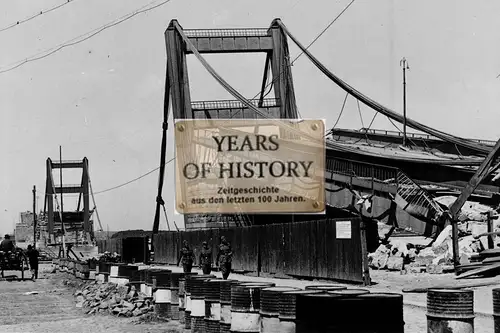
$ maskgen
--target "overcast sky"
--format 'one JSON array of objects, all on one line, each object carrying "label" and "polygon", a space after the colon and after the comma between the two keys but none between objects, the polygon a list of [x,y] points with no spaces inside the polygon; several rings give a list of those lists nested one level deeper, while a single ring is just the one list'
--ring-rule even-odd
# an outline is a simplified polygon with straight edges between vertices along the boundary
[{"label": "overcast sky", "polygon": [[[63,146],[63,159],[89,159],[92,184],[96,192],[124,183],[157,167],[159,159],[166,58],[164,32],[170,20],[176,17],[184,28],[266,27],[278,16],[294,35],[306,46],[351,0],[255,0],[251,1],[219,0],[173,0],[166,5],[106,30],[84,42],[0,75],[0,157],[0,233],[10,232],[21,211],[32,210],[32,186],[37,185],[39,208],[43,209],[47,157],[59,159],[59,145]],[[433,127],[461,136],[496,140],[499,136],[500,74],[500,22],[497,17],[500,7],[499,1],[357,0],[343,15],[310,49],[329,69],[370,97],[401,113],[402,107],[401,58],[406,57],[410,66],[408,74],[408,116]],[[21,60],[58,45],[114,20],[147,4],[150,0],[75,0],[59,9],[0,33],[0,72]],[[137,228],[150,229],[153,221],[158,177],[155,173],[116,190],[96,195],[96,203],[105,229],[115,230]],[[304,118],[324,118],[329,126],[333,125],[340,111],[345,93],[326,78],[303,55],[292,68],[299,111]],[[205,57],[225,79],[249,99],[259,91],[265,56],[255,55],[213,55]],[[191,55],[188,61],[192,100],[233,99],[204,69]],[[60,0],[3,1],[0,13],[0,28],[25,18],[39,11],[64,2]],[[183,218],[173,215],[174,168],[171,163],[167,168],[164,196],[170,219],[183,226]],[[355,100],[350,97],[338,127],[362,128]],[[378,116],[371,128],[395,129],[384,117]],[[64,175],[64,183],[78,183],[81,175],[68,171]],[[368,125],[374,113],[361,105],[364,124]],[[68,196],[65,200],[65,210],[76,209],[76,199]],[[173,157],[173,137],[170,133],[167,158]],[[291,54],[294,58],[299,53],[290,40]],[[161,229],[167,228],[162,216]],[[53,172],[57,184],[60,176]]]}]

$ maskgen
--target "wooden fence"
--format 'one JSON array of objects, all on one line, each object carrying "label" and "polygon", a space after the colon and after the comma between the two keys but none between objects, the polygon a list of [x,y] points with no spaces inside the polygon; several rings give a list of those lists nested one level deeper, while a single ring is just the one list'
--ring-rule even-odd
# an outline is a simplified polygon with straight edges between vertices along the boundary
[{"label": "wooden fence", "polygon": [[334,219],[244,227],[182,231],[176,232],[161,232],[153,238],[155,262],[166,264],[177,264],[183,240],[187,240],[198,259],[203,240],[207,242],[212,248],[215,260],[221,235],[225,236],[231,244],[233,251],[232,270],[251,272],[267,275],[307,277],[330,279],[369,284],[370,280],[367,260],[366,235],[360,218],[347,218],[345,219]]},{"label": "wooden fence", "polygon": [[105,240],[98,240],[97,244],[99,252],[100,253],[108,252],[113,253],[115,252],[121,255],[122,261],[125,263],[138,262],[149,263],[149,254],[150,254],[148,246],[149,238],[148,236],[140,236],[136,237],[127,236],[123,237],[112,238]]}]

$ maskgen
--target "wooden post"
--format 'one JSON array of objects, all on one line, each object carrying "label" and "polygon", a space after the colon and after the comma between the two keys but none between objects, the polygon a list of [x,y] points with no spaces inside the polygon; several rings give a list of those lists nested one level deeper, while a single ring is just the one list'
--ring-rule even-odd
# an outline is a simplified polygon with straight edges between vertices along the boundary
[{"label": "wooden post", "polygon": [[63,218],[63,211],[64,213],[63,206],[63,187],[62,166],[62,148],[61,145],[59,148],[60,152],[60,182],[61,194],[60,215],[61,222],[62,240],[62,244],[63,258],[67,258],[66,248],[65,239],[65,230]]},{"label": "wooden post", "polygon": [[[494,229],[493,220],[493,212],[489,211],[487,217],[488,215],[487,226],[487,232],[489,233],[493,233]],[[495,245],[494,242],[495,235],[493,234],[489,234],[488,237],[488,249],[493,249]]]},{"label": "wooden post", "polygon": [[35,250],[36,248],[36,228],[37,224],[36,213],[36,187],[34,184],[33,189],[33,233],[34,237],[33,244]]}]

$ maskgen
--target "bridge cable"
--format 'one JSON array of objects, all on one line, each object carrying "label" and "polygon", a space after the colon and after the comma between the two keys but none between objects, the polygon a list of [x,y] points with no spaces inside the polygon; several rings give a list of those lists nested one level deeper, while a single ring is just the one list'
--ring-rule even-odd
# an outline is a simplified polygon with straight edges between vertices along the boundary
[{"label": "bridge cable", "polygon": [[[306,55],[321,72],[340,87],[371,108],[401,123],[404,122],[403,116],[371,99],[349,85],[330,71],[316,58],[291,34],[281,21],[279,23],[285,32]],[[489,153],[492,148],[483,144],[475,142],[471,140],[452,135],[430,127],[415,121],[409,118],[406,118],[408,126],[415,129],[432,135],[448,142],[456,143],[460,145],[485,154]]]},{"label": "bridge cable", "polygon": [[360,107],[359,101],[360,100],[356,99],[358,112],[359,114],[361,123],[363,128],[364,128],[364,123]]},{"label": "bridge cable", "polygon": [[[306,50],[310,48],[342,15],[352,4],[355,0],[352,0],[329,24],[313,39],[306,48]],[[274,79],[263,88],[265,89],[272,85],[285,73],[285,69],[282,69]],[[306,52],[303,51],[297,55],[292,61],[289,66],[293,66],[296,61]],[[242,111],[239,110],[233,114],[234,115],[229,118],[231,119]],[[254,97],[249,100],[253,100],[255,99],[259,96],[260,92],[260,90]]]},{"label": "bridge cable", "polygon": [[[247,99],[240,93],[225,81],[214,69],[199,52],[196,47],[185,34],[177,22],[173,23],[179,35],[199,61],[218,83],[222,85],[227,91],[247,107],[263,118],[268,119],[283,126],[283,122],[270,117],[269,115],[258,108],[251,101]],[[450,165],[454,164],[465,165],[478,165],[482,162],[474,158],[467,161],[463,161],[445,160],[441,161],[433,159],[428,159],[422,158],[418,161],[431,164],[443,164]],[[359,150],[357,149],[329,141],[325,143],[322,139],[320,144],[325,144],[327,147],[346,152],[355,152],[359,153]],[[293,126],[285,125],[285,126],[290,132],[310,139],[314,142],[320,142],[315,137],[302,133]],[[392,158],[404,161],[414,162],[416,158],[408,158],[401,156],[397,156]],[[367,151],[362,152],[368,156],[379,157],[379,154],[374,153]],[[277,20],[279,24],[283,26],[282,23]]]}]

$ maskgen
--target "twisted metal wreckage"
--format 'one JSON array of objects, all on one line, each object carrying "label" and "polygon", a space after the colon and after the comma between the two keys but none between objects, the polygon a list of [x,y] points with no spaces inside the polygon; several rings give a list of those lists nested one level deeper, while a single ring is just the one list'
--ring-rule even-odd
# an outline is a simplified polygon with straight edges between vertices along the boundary
[{"label": "twisted metal wreckage", "polygon": [[[447,225],[452,225],[453,254],[455,266],[459,261],[457,217],[463,205],[476,189],[478,185],[497,170],[500,164],[497,160],[500,144],[500,139],[494,146],[475,140],[458,137],[433,128],[403,116],[373,100],[351,86],[330,71],[299,42],[279,19],[274,19],[269,29],[184,30],[176,20],[172,20],[165,34],[167,49],[167,62],[163,128],[161,148],[159,181],[156,210],[152,233],[158,233],[161,205],[165,211],[162,192],[165,171],[166,137],[170,101],[172,105],[174,119],[210,118],[229,119],[233,118],[298,119],[298,115],[293,84],[287,38],[291,39],[304,55],[326,76],[349,95],[379,113],[399,123],[405,122],[407,126],[454,145],[458,149],[467,149],[473,156],[454,159],[433,154],[419,155],[404,153],[383,156],[383,151],[365,149],[326,138],[327,159],[326,168],[327,191],[334,192],[339,190],[328,182],[333,179],[344,184],[345,189],[357,184],[376,193],[383,193],[398,206],[411,215],[442,230]],[[388,162],[418,163],[423,166],[446,166],[471,169],[475,172],[451,206],[445,207],[434,200],[433,196],[402,170],[391,166],[370,164],[362,161],[366,158],[384,159]],[[244,52],[267,52],[263,82],[260,92],[252,99],[247,99],[220,76],[204,58],[201,53],[239,53]],[[193,54],[216,81],[220,83],[237,101],[208,102],[190,102],[186,54]],[[347,153],[361,158],[357,160],[349,160],[336,157],[338,153]],[[275,94],[275,101],[264,98],[272,91],[264,92],[271,84]],[[369,198],[353,191],[362,203]],[[266,85],[270,67],[273,75],[272,81]],[[363,178],[370,180],[367,186],[362,184]],[[191,217],[185,216],[186,226]]]}]

